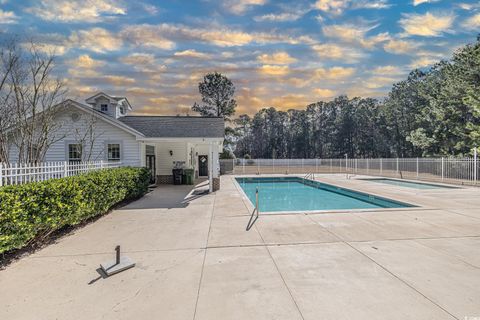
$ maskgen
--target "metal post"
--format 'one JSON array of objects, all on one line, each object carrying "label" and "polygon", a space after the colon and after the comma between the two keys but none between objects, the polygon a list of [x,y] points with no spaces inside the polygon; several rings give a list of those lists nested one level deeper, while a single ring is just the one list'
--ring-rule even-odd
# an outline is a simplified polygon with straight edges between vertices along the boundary
[{"label": "metal post", "polygon": [[444,157],[442,157],[441,160],[441,177],[443,182],[444,179]]},{"label": "metal post", "polygon": [[[473,169],[474,175],[474,183],[476,186],[477,182],[477,147],[475,147],[474,150],[474,171]],[[1,173],[0,175],[0,186],[1,184]],[[1,165],[0,167],[1,169]]]},{"label": "metal post", "polygon": [[369,174],[369,158],[366,159],[367,170],[367,174]]},{"label": "metal post", "polygon": [[399,172],[399,159],[397,156],[396,161],[396,171],[398,175]]},{"label": "metal post", "polygon": [[381,157],[380,159],[380,175],[384,174],[383,173],[383,161]]},{"label": "metal post", "polygon": [[275,173],[275,169],[274,160],[276,159],[272,158],[272,161],[273,173]]},{"label": "metal post", "polygon": [[116,253],[116,263],[117,265],[120,264],[120,247],[118,244],[115,249]]},{"label": "metal post", "polygon": [[0,187],[3,186],[3,165],[4,164],[0,163]]},{"label": "metal post", "polygon": [[259,191],[257,186],[256,188],[256,197],[255,208],[258,215],[259,211],[259,199],[258,201],[259,195]]},{"label": "metal post", "polygon": [[345,169],[346,177],[348,180],[348,154],[345,154]]}]

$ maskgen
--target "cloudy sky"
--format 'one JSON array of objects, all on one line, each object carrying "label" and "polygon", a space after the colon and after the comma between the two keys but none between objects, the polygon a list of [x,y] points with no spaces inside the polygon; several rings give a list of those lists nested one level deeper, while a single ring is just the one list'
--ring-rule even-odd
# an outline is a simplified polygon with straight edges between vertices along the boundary
[{"label": "cloudy sky", "polygon": [[306,104],[322,100],[328,100],[337,95],[381,97],[388,91],[393,83],[404,78],[412,68],[426,68],[442,58],[448,58],[455,49],[474,40],[480,31],[480,5],[479,1],[429,0],[303,0],[290,1],[268,0],[173,0],[167,1],[139,0],[135,1],[109,0],[0,0],[0,27],[2,38],[14,34],[33,39],[42,45],[43,50],[54,51],[57,56],[57,73],[68,81],[71,97],[81,100],[99,91],[127,96],[138,114],[172,114],[185,113],[195,101],[199,101],[198,83],[206,72],[218,71],[226,75],[236,84],[237,113],[253,113],[263,107],[275,106],[280,109],[303,108]]}]

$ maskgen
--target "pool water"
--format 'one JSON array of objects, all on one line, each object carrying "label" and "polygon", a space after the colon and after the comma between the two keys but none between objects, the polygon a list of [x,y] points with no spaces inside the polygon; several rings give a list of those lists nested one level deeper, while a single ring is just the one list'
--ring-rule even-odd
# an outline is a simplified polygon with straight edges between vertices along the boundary
[{"label": "pool water", "polygon": [[398,208],[413,207],[412,205],[347,189],[296,177],[288,177],[284,178],[235,178],[251,202],[255,207],[255,195],[257,187],[259,191],[259,208],[261,212],[298,211],[310,211],[333,210],[385,208]]},{"label": "pool water", "polygon": [[451,186],[447,186],[425,183],[420,183],[408,181],[403,181],[394,179],[382,178],[376,178],[370,179],[363,179],[362,180],[391,185],[410,188],[419,189],[457,189],[457,187]]}]

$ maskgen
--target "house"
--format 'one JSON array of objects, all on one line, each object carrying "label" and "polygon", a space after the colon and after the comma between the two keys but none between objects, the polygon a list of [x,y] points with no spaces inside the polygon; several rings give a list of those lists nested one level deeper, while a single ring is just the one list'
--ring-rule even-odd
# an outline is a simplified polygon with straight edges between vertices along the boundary
[{"label": "house", "polygon": [[[129,115],[133,108],[126,97],[115,97],[101,92],[85,100],[87,104],[83,104],[69,99],[55,111],[55,122],[59,127],[54,133],[58,141],[54,142],[47,151],[43,161],[67,161],[71,162],[82,161],[117,161],[126,166],[146,166],[152,170],[152,180],[160,184],[166,184],[173,183],[172,169],[177,165],[183,165],[194,169],[196,177],[208,177],[210,181],[210,190],[219,189],[219,155],[222,151],[224,136],[224,119],[219,117],[181,116],[141,116]],[[15,162],[19,157],[13,145],[10,149],[10,161]]]}]

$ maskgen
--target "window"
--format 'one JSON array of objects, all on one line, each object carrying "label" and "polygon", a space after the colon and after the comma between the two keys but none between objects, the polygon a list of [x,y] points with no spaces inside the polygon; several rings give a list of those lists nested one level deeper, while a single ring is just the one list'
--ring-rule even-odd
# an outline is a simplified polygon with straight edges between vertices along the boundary
[{"label": "window", "polygon": [[120,106],[120,113],[121,115],[125,115],[125,107],[124,106]]},{"label": "window", "polygon": [[111,161],[115,161],[120,160],[120,144],[116,143],[114,144],[108,144],[107,148],[108,154],[108,160]]},{"label": "window", "polygon": [[108,112],[108,104],[101,104],[101,111],[104,112]]},{"label": "window", "polygon": [[69,162],[80,162],[82,158],[82,145],[80,144],[69,144],[68,147],[68,158]]}]

